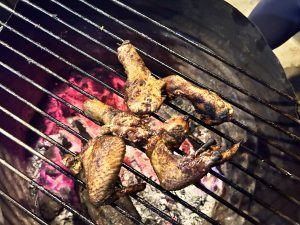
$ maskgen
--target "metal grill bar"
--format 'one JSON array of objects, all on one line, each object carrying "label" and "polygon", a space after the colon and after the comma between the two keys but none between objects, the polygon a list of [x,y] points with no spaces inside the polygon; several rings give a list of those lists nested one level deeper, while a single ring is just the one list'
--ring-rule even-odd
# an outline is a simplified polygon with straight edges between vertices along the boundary
[{"label": "metal grill bar", "polygon": [[31,58],[30,60],[32,60]]},{"label": "metal grill bar", "polygon": [[299,102],[293,97],[273,87],[269,84],[267,83],[263,80],[257,77],[255,77],[248,72],[242,68],[230,62],[221,56],[216,54],[213,50],[202,44],[198,42],[194,41],[178,32],[177,32],[170,28],[149,17],[142,13],[123,3],[117,0],[109,0],[112,2],[134,14],[139,16],[157,26],[172,34],[182,40],[188,43],[202,51],[215,58],[236,70],[249,77],[255,81],[261,84],[282,96],[297,104],[299,104]]},{"label": "metal grill bar", "polygon": [[274,209],[271,205],[257,198],[252,194],[244,189],[235,184],[225,177],[222,176],[213,170],[210,170],[210,173],[219,179],[223,178],[222,179],[222,181],[228,184],[229,184],[235,189],[241,193],[245,195],[250,199],[248,200],[252,200],[256,202],[262,206],[269,210],[276,215],[284,219],[292,224],[297,224],[297,222],[285,215],[278,210]]},{"label": "metal grill bar", "polygon": [[[14,137],[10,134],[1,128],[0,129],[0,133],[1,133],[24,148],[28,151],[35,155],[65,175],[70,178],[77,183],[82,186],[85,187],[86,185],[84,182],[75,177],[70,173],[62,168],[52,161],[46,158],[38,152],[27,145],[18,139]],[[115,207],[115,208],[126,216],[138,223],[141,224],[141,221],[138,220],[120,207],[117,204],[113,203],[114,204],[110,204]],[[82,218],[87,218],[85,217],[81,215]],[[60,144],[56,142],[57,146],[58,145]],[[53,166],[53,164],[57,165],[58,166]],[[24,120],[23,123],[26,123]]]},{"label": "metal grill bar", "polygon": [[[279,170],[284,175],[296,180],[300,180],[294,176],[293,176],[288,172],[281,168],[280,168],[273,163],[269,162],[266,160],[262,159],[264,163],[268,163],[270,165],[274,168]],[[78,51],[88,57],[101,65],[103,65],[103,63],[91,57],[85,53],[73,46],[56,36],[55,38],[61,41],[71,47],[77,51]],[[114,70],[104,64],[104,66],[105,68],[111,70],[109,71],[114,71]],[[53,33],[50,32],[50,35],[53,36]],[[252,155],[255,153],[251,152]],[[206,127],[209,129],[212,129],[208,127]],[[119,75],[121,74],[116,73]],[[47,34],[49,32],[48,30]],[[94,78],[93,80],[95,80]],[[202,125],[204,125],[203,123]]]},{"label": "metal grill bar", "polygon": [[[37,88],[45,93],[48,93],[48,91],[44,91],[44,88],[36,84],[31,80],[27,78],[22,75],[20,75],[16,74],[16,75],[20,77],[21,76],[21,78],[24,77],[23,79],[37,87]],[[228,180],[224,180],[225,182],[233,187],[238,191],[243,190],[242,194],[243,193],[247,193],[248,192]],[[59,101],[68,106],[69,104],[68,102],[64,103],[61,98],[57,96],[51,93],[51,97],[52,96],[54,95],[54,98]],[[269,207],[268,205],[267,209],[270,209],[275,214],[279,216],[282,216],[277,211]],[[81,114],[82,114],[82,110],[81,112],[79,109],[74,106],[73,107],[69,107],[72,109]],[[230,208],[233,208],[230,204],[225,201],[225,205],[230,205],[229,209]],[[219,179],[223,180],[223,178],[222,176],[218,176]],[[261,201],[263,203],[265,202],[258,200],[257,201],[260,205]],[[262,204],[263,207],[267,206],[267,204]],[[257,199],[253,196],[251,197],[255,200]],[[212,173],[212,170],[210,170],[210,173]],[[248,193],[248,197],[249,197],[250,193]],[[247,214],[242,215],[245,216],[247,216]],[[35,61],[33,61],[31,62],[35,63]],[[4,67],[8,69],[10,68]],[[200,188],[203,189],[203,187]],[[217,196],[216,194],[215,197]],[[224,202],[223,200],[222,203]],[[0,63],[1,65],[1,61]],[[56,144],[58,144],[57,142]],[[182,153],[181,151],[180,153]],[[237,187],[239,188],[236,188]],[[251,218],[250,219],[251,221]]]},{"label": "metal grill bar", "polygon": [[144,199],[140,197],[137,195],[132,195],[133,198],[139,202],[144,205],[148,208],[153,212],[170,222],[173,225],[173,224],[176,225],[180,225],[179,223],[169,216],[148,202]]},{"label": "metal grill bar", "polygon": [[[137,48],[137,50],[148,57],[152,57],[151,58],[172,71],[182,76],[186,79],[195,84],[204,88],[214,91],[230,103],[266,123],[276,129],[282,132],[290,137],[295,141],[300,142],[300,137],[299,137],[291,132],[286,130],[282,128],[277,124],[271,121],[267,120],[263,118],[259,115],[255,113],[241,105],[224,96],[220,93],[205,86],[205,85],[201,84],[169,66],[156,60],[156,59],[146,53],[142,51]],[[31,6],[49,16],[54,19],[87,38],[97,44],[111,52],[116,54],[116,51],[112,49],[79,30],[73,27],[60,19],[56,15],[55,17],[51,16],[48,12],[26,0],[22,0]],[[55,3],[92,25],[98,29],[105,32],[107,31],[103,28],[99,28],[99,26],[81,15],[73,11],[67,7],[59,3],[54,0],[49,0]],[[256,134],[256,132],[245,125],[236,121],[237,120],[232,120],[233,123],[241,128],[251,132]],[[274,147],[281,150],[281,151],[286,152],[292,157],[299,157],[296,155],[291,153],[284,150],[274,143],[269,143]],[[110,36],[111,36],[120,41],[124,40],[115,35],[110,32],[108,32]],[[264,139],[263,141],[265,141],[269,144],[268,140]],[[161,78],[154,74],[157,78]],[[260,133],[256,135],[261,135]]]},{"label": "metal grill bar", "polygon": [[[99,64],[99,65],[104,66],[104,68],[108,69],[111,71],[115,71],[109,67],[98,60],[94,58],[82,51],[72,45],[59,37],[53,34],[53,33],[37,24],[36,24],[27,18],[11,10],[11,12],[19,17],[24,20],[36,27],[40,29],[44,32],[45,32],[59,41],[65,44],[73,49]],[[290,178],[294,179],[294,176],[290,176],[292,175],[288,172],[283,172],[286,170],[282,169],[280,171],[285,175],[290,177]],[[85,34],[80,31],[76,31],[85,36],[86,36]],[[272,167],[277,168],[275,167],[279,167],[274,164],[273,163]],[[269,164],[268,161],[267,160],[263,160],[263,162],[265,162]],[[213,129],[207,126],[205,127],[211,130]],[[93,39],[91,39],[97,43],[98,41],[94,39]],[[104,45],[105,48],[109,48],[108,47]],[[118,75],[119,75],[119,73],[115,73]],[[256,153],[251,153],[252,155]],[[188,114],[186,113],[184,112],[184,114]],[[52,17],[51,14],[50,16]],[[88,37],[90,38],[89,35]],[[110,50],[113,51],[115,50]],[[173,105],[172,107],[174,107]],[[270,164],[271,166],[271,162]],[[169,104],[170,106],[170,103]]]},{"label": "metal grill bar", "polygon": [[[265,208],[269,210],[274,214],[284,219],[292,224],[297,224],[297,222],[283,214],[278,210],[274,209],[271,205],[255,197],[254,195],[242,188],[238,185],[236,183],[232,182],[227,178],[223,176],[211,169],[209,172],[211,174],[217,178],[221,180],[232,187],[236,190],[245,195],[250,199],[248,200],[252,200],[256,202]],[[207,194],[214,193],[212,192],[204,186],[202,185],[196,184],[194,185],[207,193]],[[182,151],[177,151],[179,150],[175,151],[181,155],[187,155]],[[219,196],[215,195],[213,196],[217,196],[219,199]],[[207,189],[208,190],[203,190],[203,189]],[[229,208],[231,207],[229,206],[228,206]]]},{"label": "metal grill bar", "polygon": [[[26,208],[21,204],[11,197],[5,193],[1,190],[0,191],[0,195],[5,199],[20,209],[35,220],[39,223],[43,225],[48,225],[48,223],[47,223],[38,216]],[[4,160],[0,158],[0,163],[3,164],[2,161],[4,161]]]},{"label": "metal grill bar", "polygon": [[[32,149],[31,147],[27,146],[21,146],[23,147],[28,151],[50,165],[57,170],[66,176],[67,176],[72,179],[77,183],[81,185],[83,185],[83,182],[74,176],[64,169],[54,162],[50,160],[38,152]],[[1,61],[0,64],[2,66],[3,66]],[[14,140],[16,140],[15,138]]]},{"label": "metal grill bar", "polygon": [[[236,211],[236,207],[235,207],[225,200],[214,193],[209,191],[207,188],[201,185],[195,185],[195,186],[203,191],[217,200],[238,214],[243,217],[250,222],[254,224],[260,224],[260,223],[257,219],[252,217],[240,210]],[[152,185],[158,189],[161,187],[153,181],[142,174],[137,174],[133,171],[131,171],[131,168],[127,168],[136,175],[143,179],[147,179],[147,183],[148,182]],[[175,195],[174,196],[175,198],[179,198]],[[173,195],[172,192],[171,194]]]},{"label": "metal grill bar", "polygon": [[[14,119],[37,134],[45,139],[60,149],[60,151],[65,152],[66,152],[73,155],[74,156],[78,155],[77,154],[67,149],[59,143],[54,140],[50,137],[41,132],[15,115],[13,114],[9,111],[1,106],[0,105],[0,110]],[[173,224],[177,224],[178,225],[179,223],[160,210],[156,208],[151,204],[137,195],[133,195],[132,197],[147,207],[152,211],[156,213],[165,219]],[[87,185],[82,181],[80,180],[82,184],[81,185],[85,187]]]},{"label": "metal grill bar", "polygon": [[[282,196],[299,205],[300,201],[299,201],[293,197],[287,195],[276,187],[250,171],[244,167],[239,164],[235,163],[233,160],[229,160],[228,162],[244,172],[248,175],[254,178],[271,189],[275,191]],[[197,118],[191,115],[191,119],[205,127],[209,129],[223,138],[231,142],[232,143],[236,143],[236,140],[232,139],[231,137],[221,132],[213,127],[210,127],[205,124],[200,120]],[[254,152],[249,148],[247,146],[241,145],[241,149],[247,152],[260,160],[264,163],[270,162],[269,166],[270,165],[274,164],[272,165],[276,166],[274,163],[268,160],[262,158],[257,154]],[[176,110],[184,115],[187,115],[187,113],[175,105],[172,105]],[[287,175],[287,176],[292,175],[288,172],[289,171],[283,170],[283,172],[286,171]],[[293,175],[294,179],[298,181],[300,179],[299,178]]]},{"label": "metal grill bar", "polygon": [[116,209],[121,213],[133,221],[137,224],[145,225],[146,224],[136,218],[126,211],[119,206],[115,203],[111,203],[111,207],[112,206]]},{"label": "metal grill bar", "polygon": [[[211,196],[221,202],[226,206],[231,209],[232,209],[232,205],[230,204],[221,197],[216,194],[204,186],[199,184],[194,185],[203,191],[207,194]],[[254,224],[262,224],[262,222],[257,219],[253,217],[249,218],[247,218],[247,220]],[[241,215],[242,213],[245,217],[247,214],[243,211],[241,211]]]},{"label": "metal grill bar", "polygon": [[300,156],[294,153],[288,151],[284,149],[277,144],[274,143],[268,139],[265,135],[255,132],[255,131],[244,124],[234,119],[232,119],[231,122],[241,128],[245,130],[249,133],[258,138],[264,143],[265,143],[275,148],[279,151],[283,152],[287,155],[292,159],[298,162],[300,162]]},{"label": "metal grill bar", "polygon": [[[213,196],[217,198],[217,200],[220,200],[221,199],[221,203],[226,204],[224,205],[228,206],[230,205],[229,209],[230,208],[234,211],[240,215],[244,217],[251,222],[255,221],[255,219],[253,219],[249,216],[235,207],[233,206],[229,203],[221,198],[216,195]],[[13,69],[7,66],[4,68],[10,68],[11,72],[15,73],[19,73],[18,72],[13,70]],[[80,136],[78,137],[85,140],[87,140],[81,137],[81,136],[77,134],[77,136]],[[163,190],[160,186],[159,187]],[[74,107],[73,109],[75,110]],[[71,129],[70,127],[69,129]],[[53,118],[52,119],[53,121]]]},{"label": "metal grill bar", "polygon": [[[77,210],[73,209],[70,205],[66,203],[60,198],[55,195],[51,192],[47,190],[36,182],[12,166],[2,159],[0,159],[0,163],[22,178],[25,180],[31,185],[38,189],[45,194],[68,210],[77,216],[84,222],[91,225],[96,225],[91,221],[87,218],[79,213]],[[29,146],[22,142],[18,139],[14,137],[10,134],[1,128],[0,129],[0,133],[15,142],[19,145],[28,150]],[[33,149],[30,150],[34,151]]]},{"label": "metal grill bar", "polygon": [[[78,138],[85,142],[89,141],[83,137],[78,133],[68,126],[63,123],[62,123],[43,111],[38,108],[12,91],[1,84],[0,83],[0,88],[2,89],[16,98],[32,108],[37,112],[41,114],[64,129],[76,136]],[[158,191],[159,190],[181,204],[182,204],[189,209],[212,224],[218,225],[219,223],[210,217],[203,213],[202,212],[183,200],[176,196],[178,198],[174,199],[172,193],[163,189],[159,184],[158,187],[159,185]],[[131,168],[130,172],[135,171],[135,174],[139,174],[142,175],[141,173],[134,169],[124,163],[121,165],[126,168],[126,169]],[[149,183],[147,179],[145,181]],[[180,201],[177,200],[180,199]]]},{"label": "metal grill bar", "polygon": [[[274,187],[272,185],[268,185],[269,187]],[[251,172],[250,174],[248,173],[249,175],[252,176]],[[282,193],[283,196],[286,194]],[[248,171],[245,169],[243,171]],[[285,173],[286,174],[286,172]],[[274,190],[276,190],[274,189]],[[30,39],[29,39],[30,40]],[[250,151],[251,151],[251,150]],[[252,152],[251,152],[252,153]],[[265,183],[265,182],[264,183]]]},{"label": "metal grill bar", "polygon": [[[44,92],[45,93],[49,93],[49,91],[46,90],[40,86],[36,84],[31,80],[20,74],[16,74],[16,73],[17,72],[13,71],[15,74],[23,79],[36,87],[40,90]],[[51,96],[55,98],[57,100],[68,106],[71,105],[67,102],[66,102],[59,97],[55,95],[50,92],[51,94]],[[79,113],[84,115],[81,110],[74,106],[71,106],[69,107]],[[233,208],[234,210],[234,207],[225,201],[225,205],[228,206],[229,204],[231,209]],[[7,69],[13,70],[12,69],[6,66],[4,67]],[[31,59],[29,59],[33,61],[31,62],[35,64],[37,63]],[[241,216],[246,216],[247,218],[247,214],[245,214]],[[224,202],[223,198],[221,202],[224,203]],[[251,220],[252,220],[251,217],[249,217],[251,222]],[[1,62],[0,61],[0,65],[2,65],[3,66]],[[9,46],[8,46],[9,48],[11,47]],[[217,196],[216,194],[215,197]]]},{"label": "metal grill bar", "polygon": [[[164,49],[173,55],[177,57],[198,69],[231,87],[250,97],[264,105],[272,109],[291,120],[296,123],[300,125],[300,121],[296,118],[288,114],[283,112],[279,109],[271,104],[249,92],[229,81],[225,79],[220,75],[214,73],[214,72],[210,71],[202,66],[191,60],[178,53],[162,44],[156,41],[147,35],[137,30],[114,17],[89,3],[84,0],[78,0],[89,7],[94,10],[124,27],[137,34],[141,37],[147,40]],[[147,53],[143,52],[137,48],[142,54],[148,57],[161,65],[165,66],[165,64],[147,54]],[[20,0],[25,2],[34,7],[34,4],[27,0]],[[63,7],[63,5],[55,0],[49,0],[55,3]],[[199,82],[193,81],[199,86],[200,84]],[[106,30],[104,27],[101,31],[105,32]],[[121,40],[123,39],[118,38],[119,42]],[[111,35],[111,32],[106,33]],[[116,38],[116,35],[111,36]],[[99,30],[99,25],[98,28]]]}]

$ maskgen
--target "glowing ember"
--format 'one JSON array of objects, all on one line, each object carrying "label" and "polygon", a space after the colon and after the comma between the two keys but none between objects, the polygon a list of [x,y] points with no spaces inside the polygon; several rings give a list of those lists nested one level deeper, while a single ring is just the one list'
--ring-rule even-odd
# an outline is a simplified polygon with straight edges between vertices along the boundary
[{"label": "glowing ember", "polygon": [[[83,133],[82,128],[91,138],[96,137],[101,128],[85,117],[77,113],[51,97],[47,106],[46,112],[58,120],[62,122],[78,132]],[[56,193],[66,201],[71,202],[76,201],[76,194],[74,190],[74,184],[72,180],[46,164],[42,164],[37,181],[46,188]],[[159,205],[162,210],[174,218],[179,220],[184,224],[191,224],[190,220],[201,222],[203,220],[189,211],[182,206],[175,203],[172,199],[167,197],[148,184],[146,190],[139,195],[143,197],[155,205]],[[106,89],[101,85],[91,80],[74,73],[70,75],[69,81],[90,94],[94,96],[99,100],[126,112],[127,108],[122,98]],[[159,184],[159,182],[149,160],[143,152],[127,145],[124,162]],[[44,120],[45,129],[45,133],[74,152],[80,152],[82,148],[82,143],[80,139],[74,136],[51,121],[47,119]],[[88,98],[72,88],[64,84],[53,92],[71,104],[82,110],[82,103]],[[203,201],[207,201],[207,196],[197,188],[191,186],[176,192],[176,194],[199,208],[204,205]],[[113,74],[106,74],[103,80],[104,73],[100,68],[89,73],[121,92],[125,86],[125,82]],[[40,139],[37,145],[44,146],[48,146],[47,154],[52,161],[65,168],[62,164],[62,157],[60,151],[45,140]],[[223,186],[222,182],[211,176],[205,176],[201,181],[205,186],[211,190],[220,194],[223,190]],[[122,168],[120,174],[122,182],[125,186],[139,181],[133,174]],[[152,213],[140,206],[135,202],[138,210],[141,214],[143,219],[154,219],[160,224],[167,224]],[[191,144],[186,140],[181,147],[184,152],[189,153],[194,151]],[[206,214],[210,214],[209,210],[214,206],[210,204],[209,209],[202,208]],[[156,120],[154,124],[160,124]],[[79,121],[81,128],[77,125]]]}]

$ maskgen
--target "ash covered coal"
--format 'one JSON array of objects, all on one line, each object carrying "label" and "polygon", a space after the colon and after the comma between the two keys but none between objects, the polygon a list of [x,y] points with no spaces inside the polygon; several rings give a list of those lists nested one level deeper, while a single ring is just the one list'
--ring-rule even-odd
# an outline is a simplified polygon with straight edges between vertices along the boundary
[{"label": "ash covered coal", "polygon": [[[37,182],[60,197],[65,201],[73,205],[77,208],[81,208],[75,189],[73,181],[43,162],[33,158],[31,171]],[[144,192],[137,194],[182,224],[201,224],[206,223],[200,217],[172,199],[148,184]],[[46,112],[86,137],[95,138],[99,132],[101,128],[85,117],[73,111],[61,103],[54,99],[49,99],[47,106]],[[93,95],[99,100],[120,110],[127,111],[127,107],[123,99],[91,80],[83,77],[75,73],[70,73],[69,81],[85,91]],[[196,187],[192,185],[181,190],[173,192],[176,195],[209,216],[212,215],[216,201]],[[80,139],[74,136],[48,119],[43,120],[44,132],[53,139],[72,151],[76,153],[81,151],[83,144]],[[140,172],[154,181],[159,183],[158,179],[147,156],[141,151],[130,146],[127,146],[124,162]],[[88,98],[66,85],[60,85],[54,92],[54,93],[82,110],[82,103]],[[62,154],[59,149],[47,141],[41,138],[36,145],[36,149],[45,154],[50,159],[65,168],[62,162]],[[113,74],[104,73],[101,69],[95,69],[89,73],[120,91],[124,90],[125,82]],[[137,210],[146,224],[169,224],[140,203],[132,199]],[[223,193],[223,183],[213,176],[207,175],[201,179],[201,183],[209,189],[219,195]],[[59,224],[57,218],[64,217],[71,225],[72,218],[71,214],[66,214],[64,210],[57,209],[56,205],[52,206],[48,204],[49,210],[55,213],[47,220],[52,220],[54,224]],[[126,186],[140,182],[139,178],[134,175],[122,167],[120,177],[123,185]],[[177,113],[163,106],[159,112],[165,119]],[[191,144],[186,140],[181,147],[184,152],[189,153],[194,150]],[[196,128],[194,134],[195,137],[200,137],[207,140],[208,135],[202,136],[203,128]],[[38,204],[46,204],[40,193],[36,193],[36,196]],[[187,103],[187,107],[191,106]]]}]

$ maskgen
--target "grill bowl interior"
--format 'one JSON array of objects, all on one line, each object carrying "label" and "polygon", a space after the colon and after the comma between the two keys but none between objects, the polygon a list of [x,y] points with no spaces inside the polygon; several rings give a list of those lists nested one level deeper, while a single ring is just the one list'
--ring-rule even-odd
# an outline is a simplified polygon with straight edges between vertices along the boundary
[{"label": "grill bowl interior", "polygon": [[[291,87],[284,77],[282,69],[269,49],[265,44],[261,36],[250,23],[237,12],[226,4],[215,2],[215,5],[202,0],[199,4],[200,13],[188,14],[184,11],[180,12],[176,11],[180,6],[181,2],[174,8],[168,3],[161,3],[167,13],[159,16],[161,20],[182,31],[200,40],[215,51],[224,57],[228,57],[233,62],[248,70],[265,77],[271,84],[280,89],[292,93]],[[118,34],[125,39],[129,39],[146,51],[175,68],[210,87],[214,88],[245,106],[261,113],[266,117],[286,125],[286,121],[277,115],[266,110],[261,106],[229,88],[221,82],[211,78],[186,63],[180,61],[166,52],[162,53],[159,47],[151,45],[131,32],[119,28],[116,24],[92,14],[88,16],[114,33]],[[204,65],[211,70],[222,74],[225,79],[242,86],[245,90],[254,90],[271,100],[286,111],[294,113],[294,105],[290,104],[285,100],[273,94],[267,95],[265,88],[258,85],[212,58],[187,45],[171,35],[159,30],[153,30],[151,26],[136,22],[135,17],[131,18],[125,17],[126,22],[140,29],[154,37],[161,43]],[[89,60],[72,51],[33,28],[29,29],[21,23],[19,19],[13,17],[9,24],[70,61],[84,70],[88,70],[97,66]],[[84,51],[99,59],[103,59],[108,65],[112,65],[122,72],[122,67],[118,64],[116,56],[91,43],[81,36],[74,33],[46,18],[39,17],[39,22],[52,29],[57,34],[80,47]],[[66,78],[72,69],[47,54],[42,53],[39,49],[19,41],[18,37],[5,30],[0,33],[1,39],[39,62],[58,74]],[[1,45],[1,61],[5,62],[43,86],[50,90],[56,87],[58,83],[47,74],[5,48]],[[47,97],[29,85],[14,76],[1,67],[1,83],[13,90],[37,106],[44,107],[44,103]],[[19,102],[16,98],[1,92],[2,101],[1,105],[18,115],[26,121],[34,125],[38,123],[41,118],[30,109]],[[1,137],[1,142],[4,146],[3,155],[11,159],[16,167],[27,168],[26,162],[29,156],[23,149]],[[0,126],[30,145],[35,142],[36,137],[33,133],[28,131],[18,123],[1,113],[3,119]],[[268,154],[260,146],[255,139],[239,128],[228,123],[219,127],[223,132],[236,139],[245,138],[247,146],[261,154]],[[234,181],[250,192],[259,191],[255,186],[255,181],[244,176],[238,171],[226,163],[221,170]],[[258,217],[263,216],[258,213],[257,208],[253,209],[247,200],[246,196],[240,195],[238,202],[233,197],[235,192],[229,187],[222,197],[242,209],[252,212]],[[117,45],[116,41],[112,41],[100,31],[89,27],[79,21],[75,21],[76,26],[83,29],[87,33],[115,49]],[[217,207],[213,217],[229,223],[242,219],[226,207],[221,205]],[[265,126],[254,118],[237,109],[237,118],[255,130],[264,130]],[[259,173],[264,169],[260,164],[246,154],[241,152],[234,160],[251,169],[255,163]],[[149,60],[145,60],[147,65],[156,73],[160,75],[165,75],[171,73]],[[43,3],[43,6],[67,21],[74,20],[67,14],[63,14],[51,4]],[[34,13],[21,3],[18,10],[24,15],[34,17]],[[19,193],[18,197],[24,202],[29,198],[26,188],[20,190],[11,190]],[[211,9],[221,14],[222,19],[213,15],[208,19],[206,15]],[[155,10],[146,3],[138,6],[150,11]],[[267,135],[278,137],[278,133],[270,131]],[[193,5],[187,4],[184,9],[193,9]],[[296,168],[292,163],[289,169],[296,172]],[[116,14],[109,4],[104,6]],[[267,178],[277,183],[279,178]],[[5,184],[8,193],[11,183]],[[190,20],[200,15],[201,20]],[[239,35],[233,36],[234,31],[239,31]],[[221,143],[226,144],[225,140],[218,138]],[[188,26],[181,25],[189,20]],[[201,4],[205,5],[205,10],[200,8]],[[282,163],[280,158],[277,163]],[[260,174],[264,177],[267,174]]]}]

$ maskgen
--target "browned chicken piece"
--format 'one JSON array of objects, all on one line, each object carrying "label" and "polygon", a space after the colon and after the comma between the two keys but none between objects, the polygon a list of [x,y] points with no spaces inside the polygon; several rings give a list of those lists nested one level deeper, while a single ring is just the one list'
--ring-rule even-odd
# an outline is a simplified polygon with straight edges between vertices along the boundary
[{"label": "browned chicken piece", "polygon": [[108,133],[112,133],[120,137],[126,138],[131,141],[134,142],[145,140],[149,137],[149,133],[146,124],[145,120],[147,120],[147,118],[142,119],[129,113],[124,112],[105,104],[95,99],[93,100],[88,100],[84,102],[83,106],[83,110],[86,115],[105,124],[103,131],[103,134]]},{"label": "browned chicken piece", "polygon": [[79,156],[75,157],[68,155],[64,156],[64,164],[71,169],[74,174],[78,174],[79,178],[86,183],[86,188],[79,186],[77,188],[81,203],[84,204],[87,211],[93,222],[99,225],[112,225],[116,224],[123,225],[135,225],[132,221],[118,211],[107,203],[114,202],[137,219],[140,219],[140,215],[135,208],[129,196],[130,193],[136,193],[145,189],[145,184],[143,183],[125,187],[117,188],[115,184],[120,183],[120,179],[118,177],[125,153],[125,142],[119,137],[108,135],[103,135],[105,136],[98,137],[88,142]]},{"label": "browned chicken piece", "polygon": [[108,198],[112,196],[116,185],[117,180],[125,154],[126,146],[124,142],[121,138],[115,136],[111,136],[105,135],[91,140],[85,147],[82,153],[80,156],[83,167],[86,180],[87,187],[89,198],[91,203],[95,205],[103,204]]},{"label": "browned chicken piece", "polygon": [[150,70],[146,67],[142,59],[137,52],[135,48],[129,41],[125,41],[117,50],[118,55],[118,59],[125,69],[128,79],[127,77],[125,92],[126,101],[129,108],[133,113],[138,114],[149,114],[158,110],[164,100],[161,94],[163,88],[165,84],[163,80],[158,80],[154,78],[151,74]]},{"label": "browned chicken piece", "polygon": [[[184,139],[189,127],[188,123],[185,117],[181,116],[178,116],[171,118],[161,125],[158,129],[152,128],[147,125],[149,118],[140,118],[133,115],[116,109],[101,102],[97,100],[87,100],[83,105],[83,109],[86,115],[92,118],[104,123],[102,134],[112,133],[117,136],[125,138],[133,142],[147,142],[149,137],[156,134],[160,134],[164,140],[170,148],[178,148]],[[76,167],[76,164],[73,165]]]},{"label": "browned chicken piece", "polygon": [[189,124],[186,117],[182,116],[176,116],[167,120],[161,125],[156,133],[161,137],[168,149],[174,149],[179,148],[182,143],[186,137],[186,135],[189,129]]},{"label": "browned chicken piece", "polygon": [[180,97],[184,97],[191,101],[196,110],[202,115],[202,119],[206,124],[211,125],[216,125],[230,120],[233,114],[233,109],[231,105],[225,101],[215,93],[206,89],[198,87],[187,81],[183,78],[179,76],[175,75],[170,75],[163,79],[166,83],[165,89],[167,94],[169,98]]},{"label": "browned chicken piece", "polygon": [[208,172],[210,168],[227,160],[231,158],[237,151],[239,147],[239,143],[234,145],[230,148],[228,150],[222,151],[219,146],[213,146],[209,149],[205,151],[200,153],[196,152],[187,156],[181,156],[173,154],[168,148],[160,136],[153,136],[149,141],[146,149],[146,153],[150,160],[155,172],[157,175],[160,182],[161,186],[167,190],[173,191],[181,189],[187,187],[187,186],[200,180]]},{"label": "browned chicken piece", "polygon": [[90,203],[97,206],[117,199],[130,193],[135,193],[144,189],[146,185],[140,184],[123,188],[116,188],[116,184],[125,153],[126,147],[122,138],[105,134],[104,136],[97,137],[88,142],[79,156],[75,157],[68,155],[64,158],[64,164],[72,170],[73,174],[78,174],[83,168],[84,177],[86,181],[87,189]]}]

